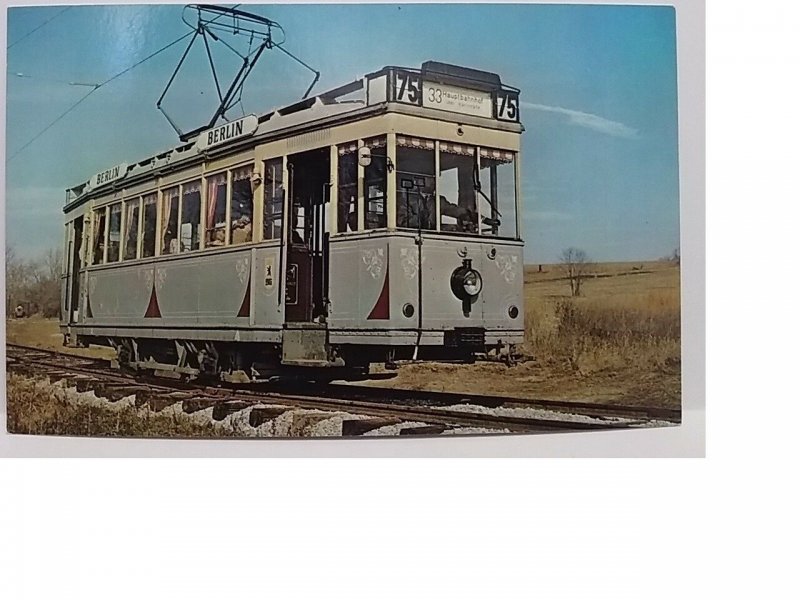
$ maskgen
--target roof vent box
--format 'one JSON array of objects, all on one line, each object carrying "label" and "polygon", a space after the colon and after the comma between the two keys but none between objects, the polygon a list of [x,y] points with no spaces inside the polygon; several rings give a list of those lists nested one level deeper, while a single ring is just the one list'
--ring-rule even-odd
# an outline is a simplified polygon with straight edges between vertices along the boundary
[{"label": "roof vent box", "polygon": [[426,61],[421,68],[422,75],[425,80],[447,85],[467,85],[471,88],[487,91],[497,91],[503,87],[499,75],[488,72],[435,61]]}]

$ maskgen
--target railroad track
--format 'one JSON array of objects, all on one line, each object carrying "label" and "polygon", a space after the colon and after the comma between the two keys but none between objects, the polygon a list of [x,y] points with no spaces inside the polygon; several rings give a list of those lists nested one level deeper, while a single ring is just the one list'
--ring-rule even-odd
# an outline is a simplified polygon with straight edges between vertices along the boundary
[{"label": "railroad track", "polygon": [[247,410],[247,424],[256,429],[280,417],[301,415],[304,422],[319,422],[336,417],[341,420],[340,436],[391,433],[402,435],[456,433],[460,431],[491,433],[508,432],[521,433],[618,429],[675,424],[680,422],[680,410],[504,397],[394,389],[360,385],[338,384],[321,385],[295,382],[241,386],[222,385],[213,386],[125,374],[111,369],[109,361],[84,357],[31,347],[7,344],[7,369],[29,375],[45,376],[52,380],[66,380],[80,391],[91,391],[112,403],[135,394],[135,404],[157,411],[180,404],[181,411],[192,414],[204,411],[217,422]]}]

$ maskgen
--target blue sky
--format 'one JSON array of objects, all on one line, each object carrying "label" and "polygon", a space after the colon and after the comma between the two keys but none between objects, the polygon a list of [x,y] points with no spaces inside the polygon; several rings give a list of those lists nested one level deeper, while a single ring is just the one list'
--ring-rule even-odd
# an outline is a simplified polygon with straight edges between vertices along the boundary
[{"label": "blue sky", "polygon": [[[318,93],[390,64],[415,67],[430,59],[498,72],[504,82],[522,89],[524,234],[527,262],[555,262],[564,247],[582,247],[593,260],[645,260],[667,255],[679,244],[677,109],[674,11],[671,7],[563,5],[381,5],[247,5],[246,9],[277,21],[286,29],[286,48],[322,73]],[[30,256],[61,243],[64,190],[106,167],[142,159],[176,144],[177,136],[154,106],[188,40],[175,46],[96,91],[25,150],[18,150],[92,88],[68,83],[100,83],[189,31],[181,19],[181,5],[74,7],[57,16],[63,7],[10,8],[8,12],[6,161],[6,237],[19,254]],[[266,54],[251,76],[243,94],[243,110],[257,114],[300,98],[313,76],[277,51]],[[176,81],[164,105],[185,130],[199,126],[211,118],[213,86],[201,48],[194,47],[185,74]],[[53,20],[26,37],[34,29],[54,16]]]}]

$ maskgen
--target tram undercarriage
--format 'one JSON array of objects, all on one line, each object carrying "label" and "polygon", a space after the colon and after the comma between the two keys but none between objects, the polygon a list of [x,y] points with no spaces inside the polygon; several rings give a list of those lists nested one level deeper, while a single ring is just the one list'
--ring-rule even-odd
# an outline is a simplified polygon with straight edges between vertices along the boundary
[{"label": "tram undercarriage", "polygon": [[204,340],[168,340],[164,339],[68,335],[64,345],[79,347],[94,345],[111,347],[117,352],[111,367],[121,370],[189,381],[199,379],[218,380],[233,383],[248,383],[268,381],[279,378],[297,378],[310,381],[330,381],[335,379],[358,380],[369,377],[371,364],[383,364],[386,370],[395,370],[404,361],[438,361],[455,363],[471,363],[478,359],[496,360],[511,364],[519,357],[517,345],[500,342],[489,347],[482,343],[464,344],[463,337],[450,336],[442,346],[402,346],[305,344],[300,347],[290,341],[284,344],[249,342],[224,342]]}]

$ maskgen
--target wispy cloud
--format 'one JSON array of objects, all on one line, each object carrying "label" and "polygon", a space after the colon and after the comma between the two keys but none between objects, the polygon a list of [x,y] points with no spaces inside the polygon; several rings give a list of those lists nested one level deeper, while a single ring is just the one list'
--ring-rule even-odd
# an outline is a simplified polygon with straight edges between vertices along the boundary
[{"label": "wispy cloud", "polygon": [[523,220],[527,222],[540,221],[547,221],[551,222],[556,221],[569,221],[573,219],[572,215],[567,213],[554,211],[524,211]]},{"label": "wispy cloud", "polygon": [[634,139],[638,137],[638,132],[637,130],[622,123],[615,121],[593,114],[565,108],[561,107],[538,104],[527,102],[520,102],[522,108],[560,114],[567,116],[570,124],[590,129],[607,135],[630,139]]}]

